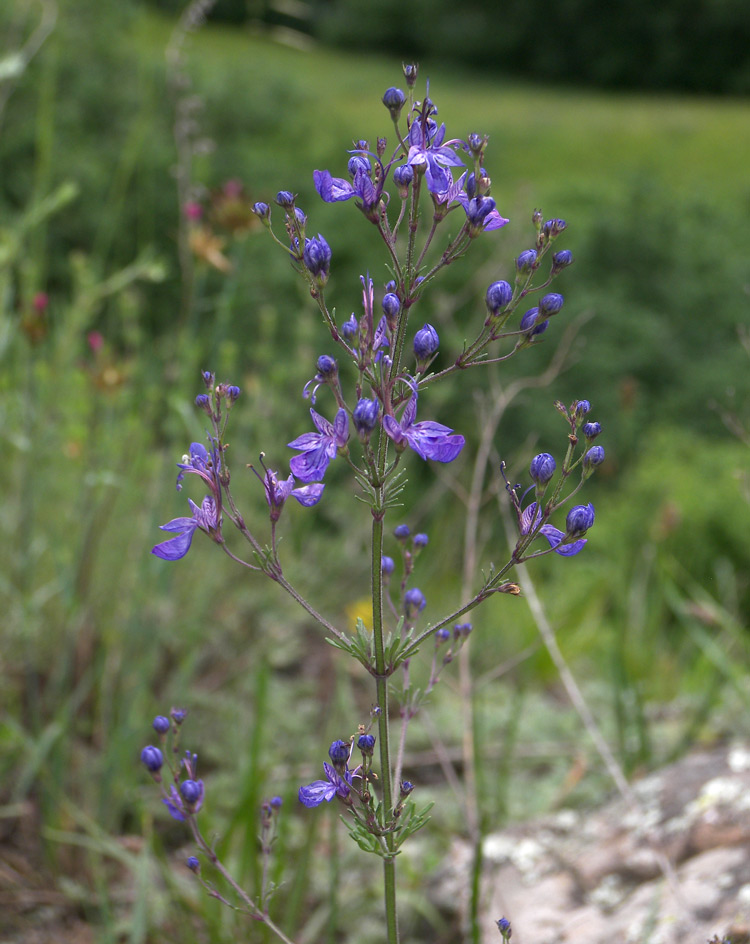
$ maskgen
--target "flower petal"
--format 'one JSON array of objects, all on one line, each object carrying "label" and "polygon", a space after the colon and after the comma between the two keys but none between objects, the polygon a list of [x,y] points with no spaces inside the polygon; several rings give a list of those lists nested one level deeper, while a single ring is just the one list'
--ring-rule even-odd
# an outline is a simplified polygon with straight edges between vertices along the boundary
[{"label": "flower petal", "polygon": [[558,554],[562,556],[575,556],[581,551],[587,542],[586,538],[579,539],[569,544],[560,546],[562,541],[565,536],[563,532],[551,525],[543,525],[540,532],[547,540],[550,546]]},{"label": "flower petal", "polygon": [[197,525],[192,519],[185,519],[191,522],[191,527],[176,537],[156,545],[152,549],[152,554],[164,560],[171,561],[177,560],[183,558],[189,551]]},{"label": "flower petal", "polygon": [[327,781],[319,780],[307,785],[300,787],[298,795],[300,802],[305,806],[309,808],[320,805],[323,801],[330,802],[337,793],[337,786]]},{"label": "flower petal", "polygon": [[348,200],[355,194],[355,190],[349,182],[342,178],[333,178],[328,170],[323,171],[315,170],[313,176],[316,189],[322,199],[326,202],[338,202]]},{"label": "flower petal", "polygon": [[322,495],[325,485],[323,484],[311,484],[300,488],[293,489],[290,494],[304,507],[310,507],[318,503]]}]

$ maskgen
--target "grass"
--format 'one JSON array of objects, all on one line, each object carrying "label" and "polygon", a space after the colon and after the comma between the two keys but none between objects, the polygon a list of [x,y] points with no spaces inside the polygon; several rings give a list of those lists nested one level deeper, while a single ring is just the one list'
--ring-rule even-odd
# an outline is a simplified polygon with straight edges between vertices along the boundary
[{"label": "grass", "polygon": [[[53,921],[82,917],[106,940],[236,940],[246,924],[184,880],[185,833],[167,819],[136,761],[153,716],[181,703],[192,708],[185,742],[199,752],[211,799],[205,817],[232,866],[252,885],[258,882],[255,817],[260,798],[279,792],[286,801],[279,851],[299,866],[280,875],[286,927],[304,940],[345,930],[352,911],[368,912],[369,880],[336,824],[297,815],[294,796],[326,742],[349,731],[369,712],[369,689],[272,588],[245,579],[203,541],[171,568],[147,554],[161,524],[183,509],[171,486],[175,462],[203,427],[190,408],[197,366],[210,366],[243,386],[232,444],[238,490],[252,520],[262,521],[263,498],[241,468],[264,448],[279,462],[300,421],[286,391],[302,389],[322,336],[301,293],[274,287],[290,279],[288,268],[255,234],[229,247],[236,272],[224,281],[201,271],[201,305],[193,333],[166,329],[176,308],[174,220],[155,211],[171,184],[170,117],[162,101],[161,58],[173,24],[142,12],[120,40],[138,75],[135,108],[112,131],[116,162],[106,162],[84,133],[72,154],[64,112],[70,108],[48,60],[28,122],[37,121],[39,197],[64,179],[86,179],[80,198],[22,228],[11,214],[2,235],[18,237],[3,268],[2,374],[3,488],[1,586],[6,599],[1,652],[6,718],[0,729],[4,837],[10,850],[43,875],[37,889],[57,888],[66,902]],[[686,430],[674,418],[642,430],[632,453],[613,456],[614,475],[596,491],[598,517],[586,558],[540,566],[538,582],[561,641],[620,760],[631,772],[744,725],[749,511],[735,471],[746,464],[744,446]],[[493,194],[514,223],[537,205],[573,221],[583,237],[632,211],[633,182],[648,181],[668,224],[696,201],[732,223],[748,199],[743,156],[750,151],[748,103],[671,97],[619,96],[482,79],[423,61],[443,118],[458,131],[486,130],[493,146]],[[188,43],[194,90],[206,100],[200,126],[218,143],[217,153],[196,160],[195,172],[208,187],[239,174],[260,199],[286,186],[299,191],[346,266],[371,244],[355,211],[312,201],[311,167],[343,171],[347,141],[385,127],[378,93],[398,80],[398,63],[315,48],[294,49],[260,35],[207,27]],[[484,681],[475,701],[481,798],[488,828],[568,802],[586,806],[610,788],[573,712],[563,709],[559,681],[523,601],[501,598],[488,605],[472,639],[472,659],[477,675],[531,650],[511,672]],[[362,598],[366,582],[365,523],[343,497],[307,517],[295,507],[284,541],[294,575],[338,620]],[[462,821],[435,759],[433,727],[416,725],[411,743],[420,763],[408,772],[440,808],[434,829],[405,873],[415,899],[424,869],[439,861]],[[433,539],[460,533],[461,510],[443,477],[436,482],[416,469],[409,519]],[[71,279],[53,295],[46,336],[34,344],[18,327],[30,270],[66,270]],[[420,581],[436,613],[456,599],[458,551],[420,559]],[[455,676],[448,676],[429,705],[430,718],[450,753],[461,743]],[[532,451],[528,400],[501,430],[501,447],[521,476]],[[118,262],[118,236],[134,199],[138,206],[135,249],[159,246],[160,264],[146,256],[135,271]],[[474,300],[525,239],[520,225],[482,257],[483,275],[469,286]],[[99,204],[88,258],[46,255],[59,227],[86,235],[92,204]],[[415,908],[405,925],[408,940],[449,939],[450,918]],[[488,514],[483,561],[502,556],[502,533]],[[341,848],[338,878],[318,865],[318,842]],[[336,277],[345,308],[358,305],[354,269]],[[589,772],[571,792],[566,784],[574,756]],[[96,354],[84,340],[92,328],[105,330],[106,346]],[[435,307],[452,336],[451,291]],[[359,940],[378,939],[378,920],[366,917]],[[606,416],[613,435],[629,418],[624,410]],[[467,421],[476,414],[469,396],[454,408]],[[587,336],[607,329],[601,317],[586,327]],[[583,287],[606,317],[600,294]],[[739,276],[726,290],[741,292]]]}]

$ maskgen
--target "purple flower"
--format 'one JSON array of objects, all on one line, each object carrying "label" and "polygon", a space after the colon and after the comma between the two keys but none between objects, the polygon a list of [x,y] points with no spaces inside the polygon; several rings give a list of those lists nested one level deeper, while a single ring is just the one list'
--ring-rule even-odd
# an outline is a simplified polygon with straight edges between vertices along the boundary
[{"label": "purple flower", "polygon": [[279,480],[276,472],[266,469],[265,474],[261,479],[264,486],[267,502],[269,506],[272,521],[278,521],[285,503],[290,496],[295,498],[298,503],[304,507],[310,507],[318,503],[322,495],[325,485],[318,483],[296,488],[293,474],[284,480]]},{"label": "purple flower", "polygon": [[169,798],[163,798],[162,802],[166,805],[170,814],[175,820],[184,821],[189,814],[198,812],[202,807],[205,794],[203,781],[185,780],[180,784],[179,793],[174,784],[170,785]]},{"label": "purple flower", "polygon": [[349,435],[348,413],[342,408],[338,410],[333,425],[311,408],[310,413],[318,433],[305,433],[287,445],[291,448],[299,450],[301,454],[290,459],[290,467],[293,474],[303,482],[319,482],[323,477],[330,461],[336,457],[338,450],[346,446]]},{"label": "purple flower", "polygon": [[327,762],[323,765],[327,780],[319,780],[307,785],[300,787],[298,796],[301,803],[308,808],[320,805],[323,801],[330,802],[337,795],[342,798],[347,798],[352,780],[350,772],[346,768],[341,775]]},{"label": "purple flower", "polygon": [[308,271],[322,283],[326,281],[329,276],[332,253],[330,247],[324,237],[318,233],[317,237],[305,239],[303,251],[303,260]]},{"label": "purple flower", "polygon": [[492,231],[503,227],[510,221],[502,216],[496,208],[495,199],[479,195],[470,200],[467,194],[462,192],[455,198],[463,206],[471,229],[477,232],[482,231]]},{"label": "purple flower", "polygon": [[438,126],[434,119],[428,117],[431,103],[425,100],[423,114],[412,123],[408,135],[409,151],[407,157],[407,164],[413,167],[417,172],[423,171],[429,192],[440,193],[448,190],[452,183],[451,173],[445,168],[464,166],[463,162],[455,153],[450,145],[463,145],[462,141],[454,139],[444,143],[445,133],[445,124]]},{"label": "purple flower", "polygon": [[162,716],[156,716],[153,721],[152,726],[153,728],[158,734],[163,735],[167,733],[171,726],[169,718]]},{"label": "purple flower", "polygon": [[412,619],[426,607],[426,599],[420,589],[415,587],[407,590],[404,596],[404,610],[407,618]]},{"label": "purple flower", "polygon": [[446,463],[454,460],[462,450],[465,440],[462,435],[454,433],[452,429],[442,424],[432,421],[413,422],[416,418],[418,393],[416,384],[411,380],[412,395],[404,410],[400,424],[393,416],[387,415],[383,416],[383,426],[388,436],[400,447],[410,446],[420,457]]},{"label": "purple flower", "polygon": [[182,482],[186,473],[192,473],[198,475],[205,483],[211,492],[218,508],[221,509],[221,488],[219,478],[221,468],[220,451],[213,443],[210,451],[205,448],[202,443],[194,442],[190,444],[189,453],[183,456],[182,462],[177,464],[180,471],[177,476],[176,487],[179,492],[182,488]]},{"label": "purple flower", "polygon": [[216,540],[220,536],[221,524],[221,518],[217,513],[215,501],[212,496],[205,496],[200,508],[189,498],[189,504],[193,513],[191,518],[183,517],[173,519],[164,525],[160,526],[161,530],[176,532],[177,536],[154,546],[151,552],[162,559],[172,561],[180,559],[188,553],[196,529],[201,529],[211,536]]},{"label": "purple flower", "polygon": [[369,218],[377,220],[385,173],[381,164],[377,182],[373,181],[372,177],[365,163],[361,162],[355,168],[353,178],[351,183],[345,179],[333,177],[328,170],[315,170],[313,176],[316,189],[318,193],[326,203],[345,201],[353,197],[357,197],[362,201],[361,208]]},{"label": "purple flower", "polygon": [[427,323],[416,332],[413,343],[413,348],[416,359],[420,362],[425,363],[435,355],[439,347],[439,337],[437,332],[431,324]]},{"label": "purple flower", "polygon": [[[550,546],[558,554],[562,556],[573,556],[579,553],[587,543],[587,539],[583,538],[567,544],[560,546],[566,534],[550,524],[545,524],[539,529],[539,533],[546,538]],[[522,535],[527,535],[538,527],[543,513],[539,510],[536,502],[532,502],[521,514],[520,529]],[[568,536],[573,534],[568,522]],[[593,507],[589,506],[592,514],[591,523],[593,523]],[[569,519],[572,512],[577,509],[572,509],[568,515]]]},{"label": "purple flower", "polygon": [[547,453],[543,453],[535,456],[532,460],[530,466],[530,475],[533,481],[538,485],[545,485],[551,480],[556,468],[556,463],[553,456]]}]

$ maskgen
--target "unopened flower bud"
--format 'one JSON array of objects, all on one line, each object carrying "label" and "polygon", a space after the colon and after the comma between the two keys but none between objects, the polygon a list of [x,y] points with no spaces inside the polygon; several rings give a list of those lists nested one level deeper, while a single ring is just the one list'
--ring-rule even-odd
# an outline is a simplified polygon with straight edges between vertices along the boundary
[{"label": "unopened flower bud", "polygon": [[189,779],[184,781],[180,784],[179,789],[183,799],[189,808],[196,805],[203,795],[202,783]]},{"label": "unopened flower bud", "polygon": [[305,244],[303,252],[303,260],[305,265],[309,272],[321,282],[325,282],[329,275],[331,258],[331,249],[327,242],[319,233],[318,236],[313,238],[305,239]]},{"label": "unopened flower bud", "polygon": [[143,748],[140,756],[141,761],[149,772],[156,774],[162,767],[164,762],[162,753],[159,748],[150,745]]},{"label": "unopened flower bud", "polygon": [[512,299],[513,294],[513,290],[510,284],[506,281],[501,280],[493,283],[488,287],[486,295],[486,302],[488,310],[492,313],[495,314],[508,305]]},{"label": "unopened flower bud", "polygon": [[361,398],[357,404],[352,414],[353,423],[361,441],[366,442],[376,425],[378,418],[380,409],[380,405],[377,399],[373,399]]},{"label": "unopened flower bud", "polygon": [[210,415],[211,413],[211,402],[209,394],[200,394],[196,396],[195,401],[196,406],[204,411]]},{"label": "unopened flower bud", "polygon": [[329,750],[329,756],[334,766],[342,767],[348,762],[349,756],[349,747],[348,743],[341,740],[337,740],[331,743]]},{"label": "unopened flower bud", "polygon": [[471,623],[454,624],[454,635],[457,640],[467,638],[470,634],[473,628]]},{"label": "unopened flower bud", "polygon": [[409,526],[405,524],[401,524],[396,527],[393,532],[394,536],[398,540],[403,542],[408,538],[410,534],[410,530]]},{"label": "unopened flower bud", "polygon": [[230,403],[235,402],[239,397],[241,392],[239,387],[235,385],[228,385],[226,388],[226,396]]},{"label": "unopened flower bud", "polygon": [[582,430],[584,435],[587,440],[592,441],[601,433],[601,424],[598,422],[588,422],[583,425]]},{"label": "unopened flower bud", "polygon": [[573,260],[572,252],[569,250],[560,250],[552,255],[552,271],[556,272],[572,264]]},{"label": "unopened flower bud", "polygon": [[384,576],[388,576],[393,573],[395,567],[395,563],[392,557],[383,555],[381,558],[381,570]]},{"label": "unopened flower bud", "polygon": [[321,355],[317,361],[317,369],[318,373],[322,379],[327,380],[334,378],[337,374],[337,363],[334,358],[328,355]]},{"label": "unopened flower bud", "polygon": [[529,273],[535,265],[537,258],[536,250],[530,249],[521,253],[516,260],[516,267],[519,273]]},{"label": "unopened flower bud", "polygon": [[410,89],[414,86],[416,82],[418,71],[418,64],[403,64],[403,70],[407,85]]},{"label": "unopened flower bud", "polygon": [[590,503],[586,505],[579,505],[574,507],[568,512],[566,520],[566,528],[568,536],[577,537],[582,536],[593,525],[595,517],[594,506]]},{"label": "unopened flower bud", "polygon": [[415,335],[413,345],[413,350],[418,362],[422,363],[426,362],[437,352],[439,345],[439,337],[433,326],[429,324],[425,324]]},{"label": "unopened flower bud", "polygon": [[539,485],[545,485],[550,481],[554,474],[556,467],[556,462],[553,456],[547,453],[543,453],[535,456],[532,460],[530,466],[530,475],[533,481]]},{"label": "unopened flower bud", "polygon": [[385,315],[389,325],[394,324],[401,308],[401,303],[398,295],[392,292],[388,292],[383,298],[382,303],[382,309]]},{"label": "unopened flower bud", "polygon": [[426,607],[426,599],[419,588],[410,588],[404,595],[404,610],[408,618],[413,618]]},{"label": "unopened flower bud", "polygon": [[152,727],[158,734],[163,735],[167,733],[171,726],[170,720],[166,717],[162,716],[158,716],[153,719]]},{"label": "unopened flower bud", "polygon": [[342,324],[341,328],[343,336],[348,341],[352,341],[357,334],[359,329],[357,320],[353,312],[348,320]]},{"label": "unopened flower bud", "polygon": [[602,446],[594,445],[585,454],[583,458],[583,465],[586,470],[592,470],[603,462],[605,458],[605,451]]},{"label": "unopened flower bud", "polygon": [[394,121],[398,119],[406,99],[404,92],[396,87],[390,87],[384,94],[382,100],[383,103],[389,111],[391,116]]},{"label": "unopened flower bud", "polygon": [[561,219],[555,219],[544,222],[543,231],[549,238],[554,238],[562,232],[566,228],[567,224],[565,220]]},{"label": "unopened flower bud", "polygon": [[269,803],[272,810],[277,811],[281,808],[283,804],[283,799],[279,796],[275,796],[270,799]]},{"label": "unopened flower bud", "polygon": [[504,941],[507,942],[510,940],[512,933],[510,921],[507,918],[503,917],[497,921],[498,929]]},{"label": "unopened flower bud", "polygon": [[394,170],[393,177],[395,183],[399,190],[399,194],[403,200],[407,195],[409,186],[413,179],[414,173],[411,165],[406,164],[398,167]]},{"label": "unopened flower bud", "polygon": [[201,868],[199,859],[195,856],[189,856],[186,861],[186,866],[193,872],[197,874],[199,873]]},{"label": "unopened flower bud", "polygon": [[414,535],[413,540],[413,546],[415,550],[420,550],[427,546],[429,539],[427,534],[423,533],[419,533]]},{"label": "unopened flower bud", "polygon": [[253,212],[264,222],[270,221],[270,215],[271,211],[269,205],[264,202],[256,202],[252,208]]},{"label": "unopened flower bud", "polygon": [[437,646],[438,646],[450,640],[451,638],[451,631],[447,627],[443,627],[435,632],[435,641]]},{"label": "unopened flower bud", "polygon": [[486,141],[484,137],[475,133],[471,133],[468,135],[467,142],[468,148],[471,154],[476,157],[481,157],[482,151]]},{"label": "unopened flower bud", "polygon": [[357,745],[362,753],[368,755],[372,755],[376,740],[375,736],[368,734],[363,734],[358,737]]},{"label": "unopened flower bud", "polygon": [[581,418],[590,412],[591,406],[589,400],[578,400],[575,405],[575,413],[578,418]]},{"label": "unopened flower bud", "polygon": [[276,203],[280,206],[286,209],[291,209],[294,205],[295,198],[294,194],[288,191],[279,191],[276,196]]},{"label": "unopened flower bud", "polygon": [[548,293],[542,297],[539,303],[539,308],[541,313],[546,316],[554,315],[560,311],[564,303],[564,297],[558,293]]},{"label": "unopened flower bud", "polygon": [[400,784],[400,794],[403,799],[408,796],[414,791],[414,785],[409,781],[403,780]]},{"label": "unopened flower bud", "polygon": [[525,313],[520,323],[520,330],[526,334],[526,338],[530,340],[535,336],[542,334],[547,328],[549,324],[549,320],[540,320],[540,315],[539,308],[535,307]]},{"label": "unopened flower bud", "polygon": [[354,178],[358,172],[363,172],[369,175],[371,171],[371,165],[369,159],[364,156],[358,155],[353,155],[348,162],[348,171],[351,178]]}]

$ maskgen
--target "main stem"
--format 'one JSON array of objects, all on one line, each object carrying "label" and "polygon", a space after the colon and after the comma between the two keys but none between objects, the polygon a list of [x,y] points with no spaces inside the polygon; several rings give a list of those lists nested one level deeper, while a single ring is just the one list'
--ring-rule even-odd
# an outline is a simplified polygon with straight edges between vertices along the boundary
[{"label": "main stem", "polygon": [[[381,772],[382,806],[384,821],[389,818],[393,809],[389,731],[389,708],[384,647],[382,567],[383,520],[382,516],[384,495],[383,485],[379,487],[377,498],[378,513],[373,517],[372,546],[373,641],[374,647],[377,706],[379,710],[378,722],[379,728],[379,745]],[[395,858],[384,858],[384,899],[388,944],[398,944],[399,939],[396,900],[396,881]],[[389,833],[384,838],[389,851],[393,851],[393,836]]]}]

